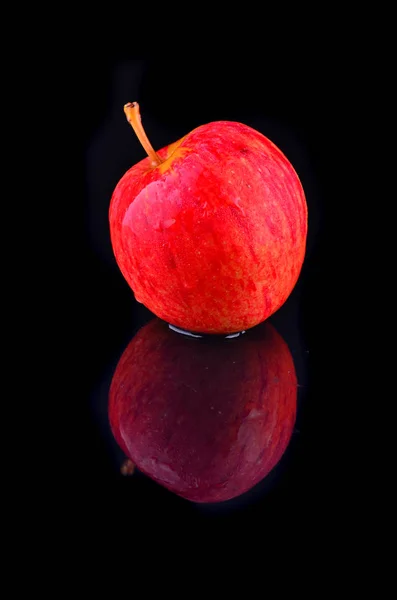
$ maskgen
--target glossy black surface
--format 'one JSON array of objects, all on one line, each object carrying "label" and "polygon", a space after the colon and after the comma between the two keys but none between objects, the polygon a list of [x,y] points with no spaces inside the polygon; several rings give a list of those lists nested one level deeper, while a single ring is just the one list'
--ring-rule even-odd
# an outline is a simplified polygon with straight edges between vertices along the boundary
[{"label": "glossy black surface", "polygon": [[[267,72],[266,82],[259,85],[257,69],[230,64],[223,69],[217,61],[205,65],[192,61],[190,71],[181,73],[180,67],[166,71],[158,62],[133,59],[113,59],[99,66],[93,61],[85,66],[91,75],[81,90],[83,103],[96,98],[85,114],[82,136],[83,144],[82,193],[74,201],[82,203],[84,215],[79,281],[72,295],[80,317],[75,358],[79,366],[78,391],[68,406],[72,424],[68,485],[74,508],[82,519],[120,522],[129,515],[139,515],[138,527],[148,523],[155,527],[201,528],[233,525],[240,528],[253,527],[260,531],[287,527],[301,520],[314,528],[333,505],[342,453],[334,434],[336,395],[335,373],[330,366],[335,359],[337,319],[332,308],[337,296],[328,282],[333,275],[333,258],[327,250],[326,214],[335,199],[329,168],[330,149],[327,138],[335,134],[335,122],[320,114],[327,100],[315,83],[312,70],[304,62],[289,67],[282,77],[276,68]],[[244,495],[222,504],[198,505],[177,496],[137,471],[129,478],[119,474],[124,456],[111,434],[107,412],[108,393],[112,377],[120,357],[130,340],[154,315],[137,303],[119,271],[112,254],[108,226],[108,209],[111,193],[121,174],[145,155],[125,119],[122,108],[125,102],[139,100],[147,134],[155,147],[161,147],[179,138],[196,126],[211,120],[226,119],[241,121],[261,131],[278,145],[296,168],[305,190],[309,213],[309,226],[307,254],[299,282],[287,302],[270,320],[287,343],[293,357],[298,379],[298,407],[294,432],[285,454],[266,479]],[[300,92],[291,96],[291,86]]]}]

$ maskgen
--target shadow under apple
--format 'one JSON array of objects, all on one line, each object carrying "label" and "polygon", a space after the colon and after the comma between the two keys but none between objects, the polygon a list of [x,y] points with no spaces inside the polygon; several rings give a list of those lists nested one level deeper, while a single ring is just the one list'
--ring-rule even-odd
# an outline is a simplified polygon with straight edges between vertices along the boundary
[{"label": "shadow under apple", "polygon": [[165,322],[156,318],[142,328],[133,338],[122,355],[114,372],[109,391],[108,416],[114,438],[127,457],[142,472],[166,488],[184,498],[195,502],[210,503],[232,499],[251,489],[271,471],[280,460],[289,443],[295,422],[297,401],[297,379],[292,355],[285,341],[269,322],[264,322],[236,339],[213,336],[191,338],[171,330]]}]

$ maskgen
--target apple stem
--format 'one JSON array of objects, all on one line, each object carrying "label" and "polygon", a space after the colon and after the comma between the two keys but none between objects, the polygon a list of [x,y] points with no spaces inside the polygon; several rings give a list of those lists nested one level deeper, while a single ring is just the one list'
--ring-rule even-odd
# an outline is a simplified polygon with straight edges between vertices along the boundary
[{"label": "apple stem", "polygon": [[139,108],[139,104],[135,102],[124,104],[124,111],[128,121],[134,130],[140,142],[151,160],[153,166],[158,166],[163,162],[153,148],[148,138],[142,125],[140,112]]}]

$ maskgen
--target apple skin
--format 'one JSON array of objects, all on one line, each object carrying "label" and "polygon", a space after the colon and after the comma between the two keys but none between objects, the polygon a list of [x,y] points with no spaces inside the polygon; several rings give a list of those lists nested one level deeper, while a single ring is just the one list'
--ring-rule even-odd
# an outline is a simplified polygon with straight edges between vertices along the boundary
[{"label": "apple skin", "polygon": [[280,460],[290,440],[295,422],[297,399],[297,379],[292,356],[286,343],[270,323],[266,322],[237,338],[228,340],[215,336],[199,339],[192,339],[170,330],[166,323],[154,318],[136,334],[123,353],[115,370],[109,390],[108,416],[114,438],[127,457],[145,474],[166,488],[188,500],[201,503],[225,501],[240,495],[251,488],[268,474]]},{"label": "apple skin", "polygon": [[297,282],[305,256],[307,231],[307,204],[301,183],[292,165],[280,150],[267,138],[256,130],[238,122],[218,121],[198,127],[179,141],[156,152],[163,162],[155,167],[148,157],[129,169],[115,186],[109,208],[110,237],[116,261],[124,277],[138,300],[157,316],[169,323],[193,332],[208,333],[231,333],[249,329],[266,319],[283,305]]}]

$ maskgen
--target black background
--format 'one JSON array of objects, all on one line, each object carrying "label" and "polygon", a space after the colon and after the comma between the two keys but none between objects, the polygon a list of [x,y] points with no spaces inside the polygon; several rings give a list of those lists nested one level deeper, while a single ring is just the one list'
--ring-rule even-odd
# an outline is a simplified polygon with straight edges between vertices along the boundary
[{"label": "black background", "polygon": [[[311,55],[293,54],[288,61],[255,62],[209,58],[189,58],[188,65],[136,58],[127,54],[98,56],[85,53],[69,80],[74,84],[70,93],[71,113],[65,123],[74,140],[74,154],[78,158],[68,170],[63,168],[67,206],[62,216],[69,247],[59,250],[70,284],[65,286],[63,276],[56,293],[62,304],[63,318],[55,317],[62,379],[54,377],[65,431],[64,443],[55,457],[53,480],[61,485],[59,496],[65,518],[110,531],[160,531],[210,533],[229,531],[245,536],[284,532],[292,541],[295,528],[315,534],[334,531],[351,516],[349,454],[342,435],[340,407],[349,396],[338,367],[340,345],[346,343],[338,292],[349,270],[338,268],[349,260],[342,246],[344,231],[337,214],[346,199],[341,186],[339,135],[346,135],[345,113],[349,110],[342,73],[337,62],[322,60],[321,68]],[[201,507],[179,498],[139,473],[128,479],[119,474],[122,457],[111,436],[106,417],[107,392],[117,360],[136,331],[153,317],[143,306],[136,303],[115,262],[110,245],[107,214],[112,190],[125,171],[144,157],[144,152],[124,116],[123,105],[130,101],[139,101],[143,124],[155,149],[173,142],[198,125],[215,120],[236,120],[256,128],[279,146],[293,164],[305,189],[309,213],[308,250],[299,283],[285,305],[271,320],[292,349],[301,385],[296,429],[287,452],[268,480],[243,498],[219,506]],[[334,237],[337,222],[339,246],[329,243]]]}]

